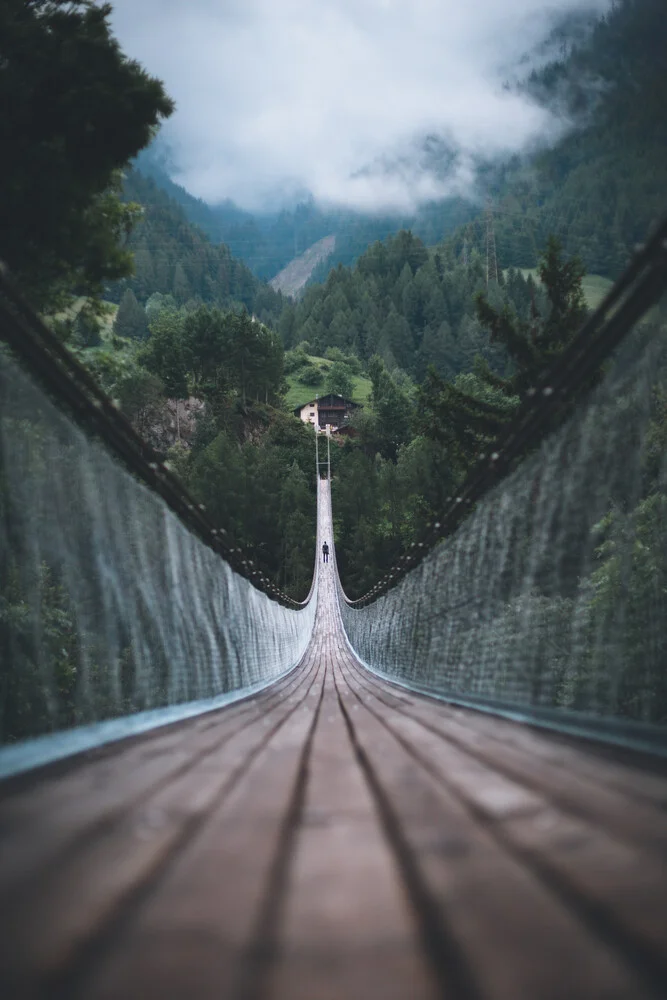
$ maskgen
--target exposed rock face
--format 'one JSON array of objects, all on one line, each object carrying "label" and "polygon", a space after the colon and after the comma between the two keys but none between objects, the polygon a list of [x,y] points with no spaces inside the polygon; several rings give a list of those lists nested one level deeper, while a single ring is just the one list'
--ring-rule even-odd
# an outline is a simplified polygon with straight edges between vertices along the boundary
[{"label": "exposed rock face", "polygon": [[304,253],[294,259],[268,283],[277,291],[281,291],[285,295],[295,298],[307,282],[316,266],[333,252],[336,240],[335,235],[329,235],[310,246]]},{"label": "exposed rock face", "polygon": [[185,400],[179,400],[171,399],[167,400],[168,429],[172,434],[174,439],[171,444],[178,440],[189,446],[196,429],[196,418],[204,408],[204,401],[195,397],[190,397]]},{"label": "exposed rock face", "polygon": [[204,408],[204,401],[194,397],[184,400],[168,399],[162,401],[160,405],[148,405],[134,416],[133,423],[137,431],[159,452],[163,453],[179,441],[186,449],[190,447],[196,428],[197,417]]}]

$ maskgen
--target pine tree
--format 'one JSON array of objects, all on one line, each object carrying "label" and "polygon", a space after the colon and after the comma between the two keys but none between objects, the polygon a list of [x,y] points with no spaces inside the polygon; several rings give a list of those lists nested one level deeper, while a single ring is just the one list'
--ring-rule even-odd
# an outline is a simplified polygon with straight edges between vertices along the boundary
[{"label": "pine tree", "polygon": [[191,287],[180,260],[175,266],[173,280],[173,294],[178,304],[184,304],[190,299],[192,294]]},{"label": "pine tree", "polygon": [[572,339],[585,319],[586,311],[582,285],[585,268],[578,257],[564,258],[560,242],[554,237],[550,237],[540,259],[538,272],[548,300],[546,315],[541,314],[534,300],[528,319],[522,319],[508,304],[496,309],[481,292],[476,302],[478,320],[490,333],[491,342],[503,347],[515,370],[507,378],[492,370],[487,360],[478,355],[472,373],[458,376],[453,382],[446,383],[432,367],[419,391],[417,424],[422,433],[443,443],[451,450],[453,460],[465,469],[515,412],[523,398]]},{"label": "pine tree", "polygon": [[36,303],[45,306],[59,290],[77,284],[81,290],[99,294],[104,281],[121,277],[131,272],[131,256],[119,243],[136,216],[136,206],[121,204],[114,189],[120,183],[119,170],[149,141],[160,118],[168,116],[174,108],[159,81],[148,76],[137,63],[126,58],[109,30],[110,5],[84,0],[4,0],[0,7],[0,36],[3,42],[0,63],[0,104],[3,110],[3,152],[0,161],[0,257],[8,263]]},{"label": "pine tree", "polygon": [[150,336],[138,355],[138,362],[163,381],[167,395],[172,398],[186,398],[188,394],[187,377],[188,370],[187,361],[187,351],[183,331],[183,319],[177,312],[162,310],[151,323]]},{"label": "pine tree", "polygon": [[139,340],[145,339],[148,334],[148,323],[144,308],[140,305],[131,289],[126,289],[121,300],[114,322],[114,333],[119,336]]}]

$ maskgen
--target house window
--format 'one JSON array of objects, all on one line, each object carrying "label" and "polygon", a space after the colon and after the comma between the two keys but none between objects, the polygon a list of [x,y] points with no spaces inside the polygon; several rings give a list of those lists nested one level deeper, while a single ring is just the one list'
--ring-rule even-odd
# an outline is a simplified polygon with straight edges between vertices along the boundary
[{"label": "house window", "polygon": [[309,414],[310,417],[314,417],[315,415],[314,411],[311,411]]}]

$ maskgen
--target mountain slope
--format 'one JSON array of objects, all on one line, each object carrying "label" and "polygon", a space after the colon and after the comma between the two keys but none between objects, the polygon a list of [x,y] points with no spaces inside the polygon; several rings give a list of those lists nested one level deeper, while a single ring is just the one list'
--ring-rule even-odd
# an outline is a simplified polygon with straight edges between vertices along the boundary
[{"label": "mountain slope", "polygon": [[296,298],[298,294],[306,285],[316,267],[327,260],[334,250],[336,243],[336,235],[329,235],[311,246],[302,254],[293,260],[269,282],[271,287],[289,297]]},{"label": "mountain slope", "polygon": [[214,245],[202,230],[188,222],[183,209],[150,178],[145,177],[135,168],[127,174],[124,183],[124,199],[140,203],[143,208],[143,217],[130,235],[128,243],[135,255],[135,275],[117,283],[108,290],[107,298],[119,302],[125,290],[130,289],[142,304],[154,293],[172,296],[178,306],[193,300],[213,303],[227,308],[241,305],[267,323],[274,322],[282,309],[282,296],[256,277],[244,263],[235,258],[225,244]]},{"label": "mountain slope", "polygon": [[667,22],[663,0],[623,0],[597,22],[592,32],[565,57],[532,74],[524,86],[541,102],[574,118],[578,126],[556,145],[533,160],[529,170],[525,164],[509,164],[495,179],[497,200],[496,237],[501,266],[534,266],[535,249],[543,245],[551,232],[559,236],[568,252],[579,252],[590,271],[613,278],[623,268],[635,244],[643,241],[652,222],[667,209],[667,119],[664,112],[667,105]]},{"label": "mountain slope", "polygon": [[224,242],[234,257],[247,265],[255,275],[266,280],[272,279],[315,244],[329,236],[335,236],[335,247],[326,259],[319,262],[310,280],[323,280],[336,264],[352,265],[371,244],[409,228],[430,245],[437,243],[461,225],[474,218],[479,210],[478,203],[457,197],[426,204],[409,213],[364,213],[344,208],[323,210],[311,198],[293,208],[271,213],[252,213],[244,211],[229,200],[216,205],[209,205],[193,196],[170,178],[165,159],[160,153],[158,144],[141,153],[135,162],[141,174],[150,178],[180,206],[188,220],[201,228],[213,242]]},{"label": "mountain slope", "polygon": [[[495,228],[500,267],[535,267],[538,252],[550,234],[558,234],[568,252],[580,252],[590,272],[614,278],[623,267],[634,244],[643,240],[650,224],[667,206],[667,117],[667,74],[665,70],[667,35],[664,0],[619,0],[605,17],[592,21],[588,14],[566,20],[562,35],[550,40],[550,50],[563,53],[515,86],[574,125],[563,139],[536,155],[517,156],[504,163],[478,161],[477,188],[492,195],[496,209]],[[336,241],[333,253],[317,265],[309,280],[323,282],[333,267],[352,264],[374,243],[407,228],[431,247],[455,233],[454,246],[459,253],[465,241],[483,251],[485,232],[480,199],[451,198],[425,204],[410,213],[369,214],[340,209],[325,211],[311,200],[282,212],[263,214],[245,212],[229,201],[216,206],[205,205],[170,180],[164,162],[150,149],[138,161],[181,206],[189,219],[202,227],[214,242],[225,241],[234,257],[245,262],[255,275],[271,280],[313,244],[332,234]]]}]

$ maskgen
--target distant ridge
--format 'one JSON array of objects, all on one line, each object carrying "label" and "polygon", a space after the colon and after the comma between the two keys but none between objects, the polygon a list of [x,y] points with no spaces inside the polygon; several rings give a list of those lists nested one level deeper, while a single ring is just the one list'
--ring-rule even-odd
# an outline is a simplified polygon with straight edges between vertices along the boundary
[{"label": "distant ridge", "polygon": [[327,258],[333,253],[336,243],[336,235],[328,235],[310,246],[306,251],[294,259],[273,278],[269,283],[273,289],[293,298],[296,298],[298,294],[305,286],[316,266]]}]

